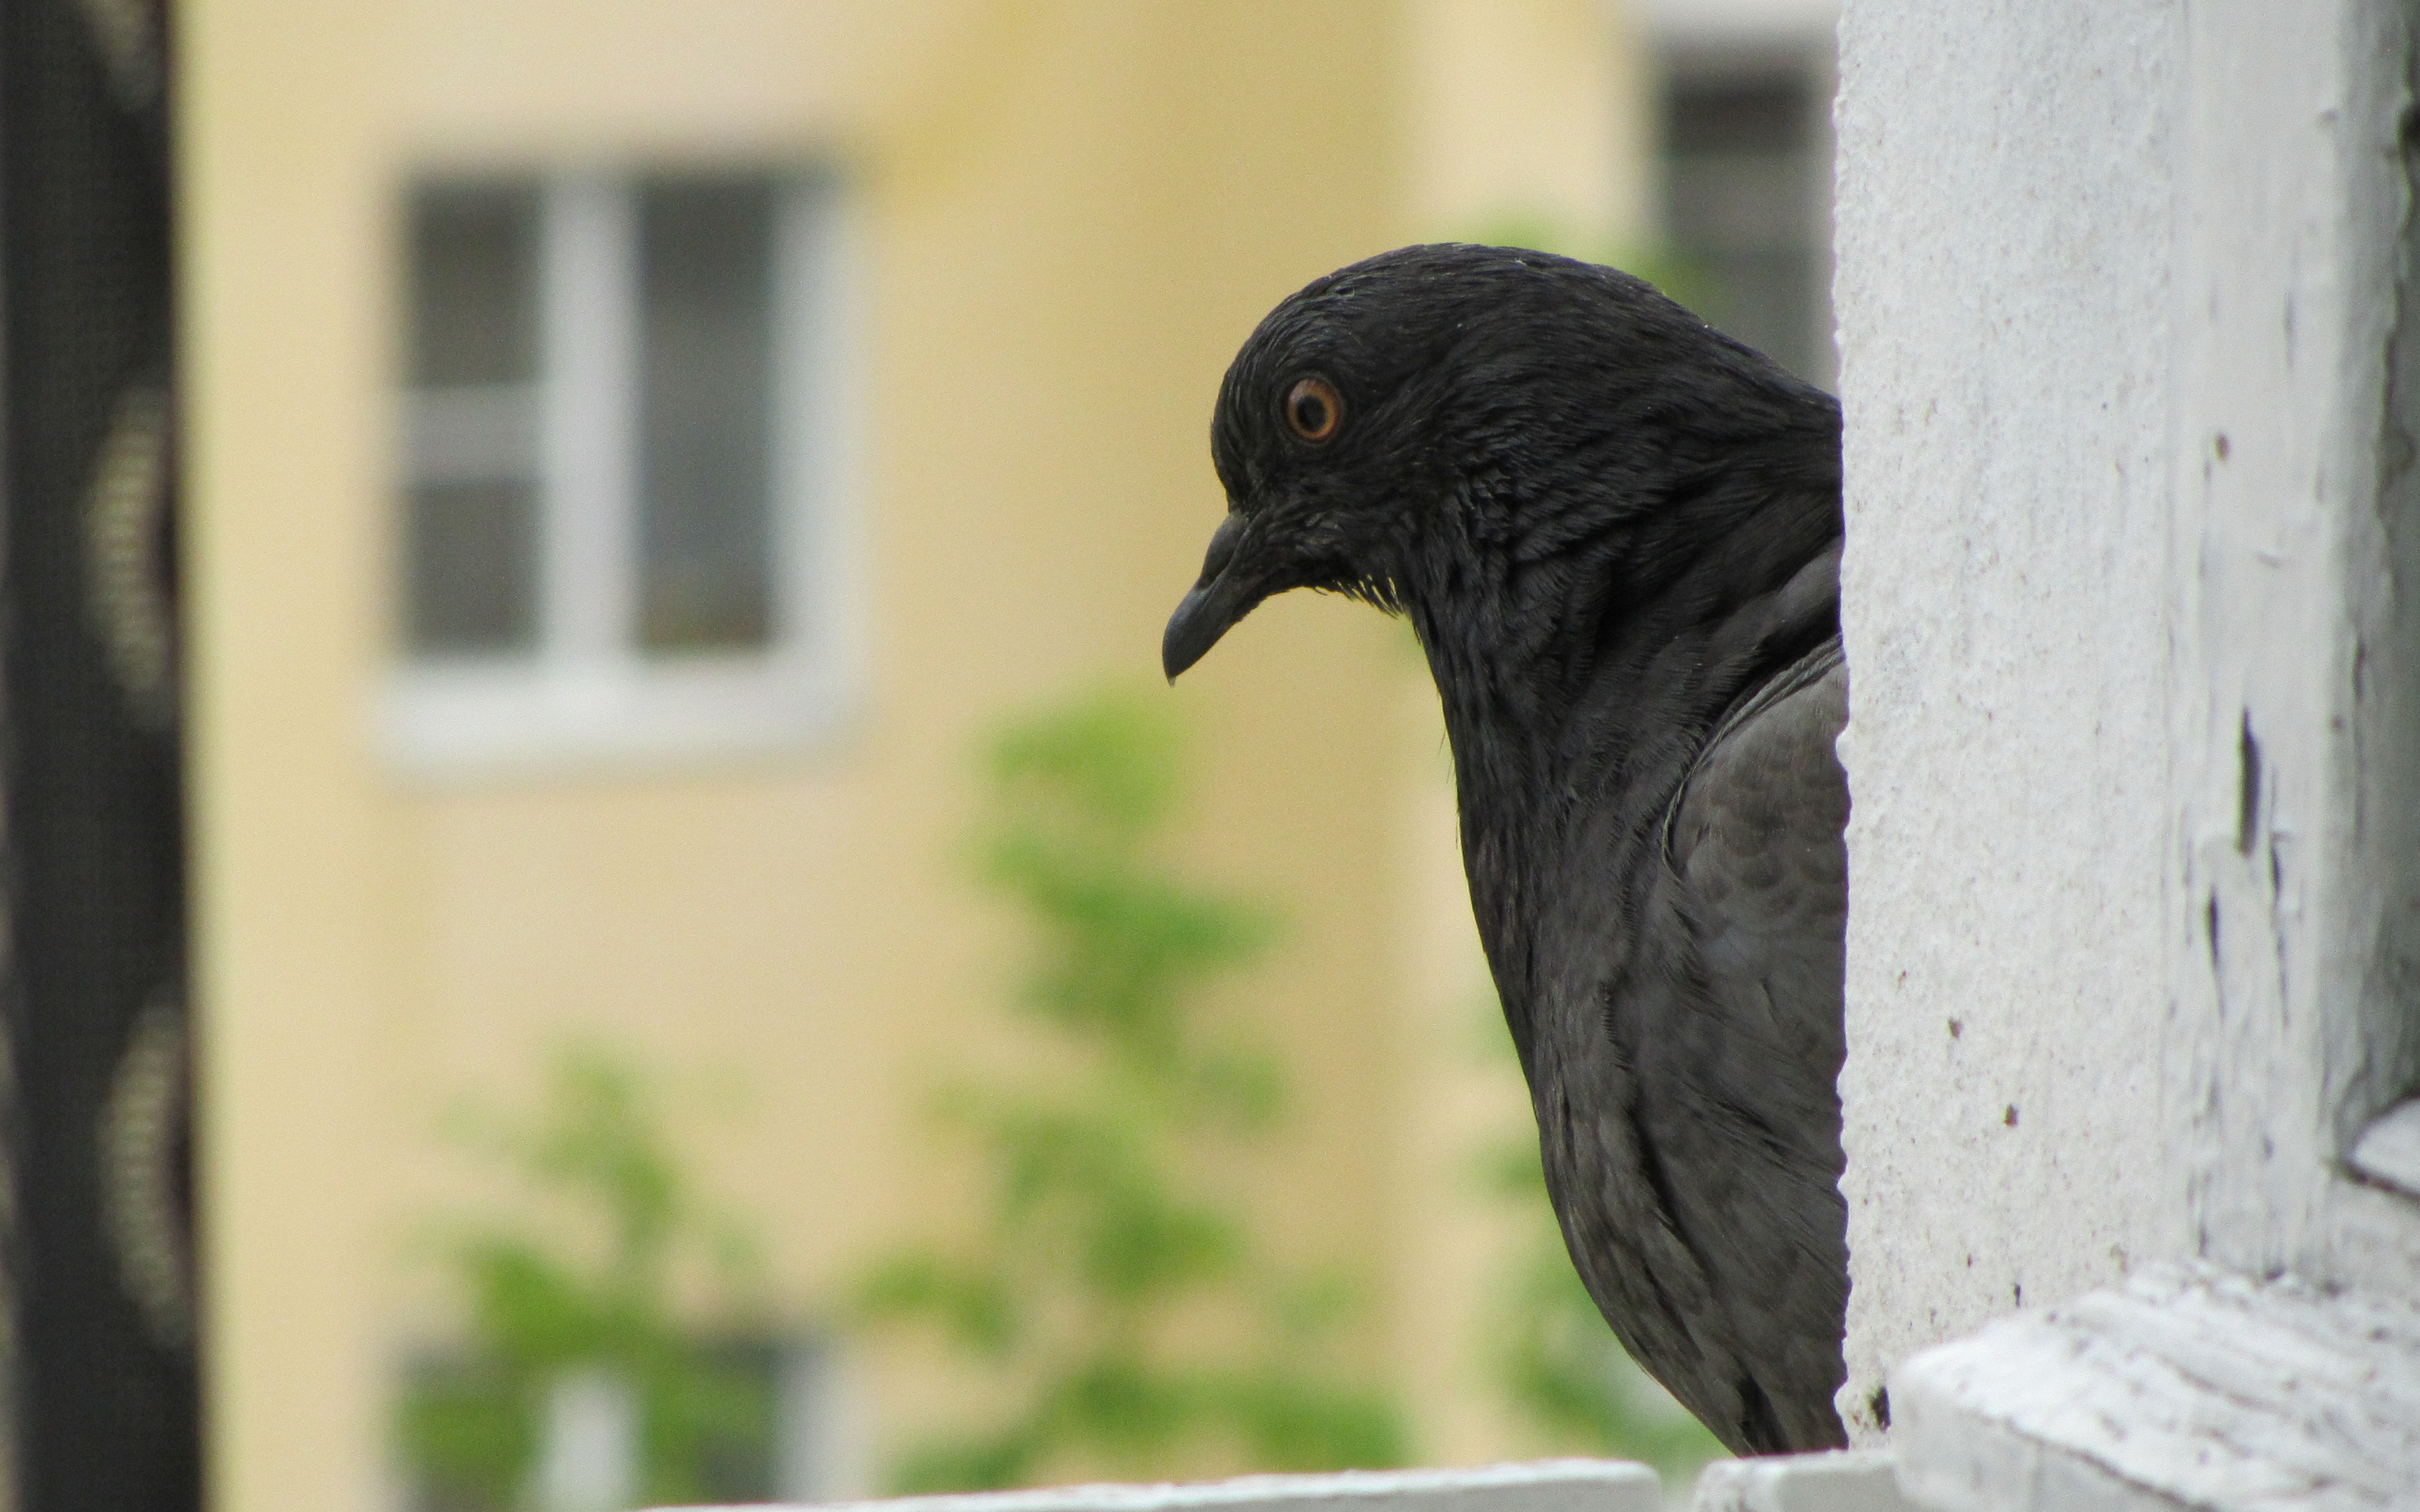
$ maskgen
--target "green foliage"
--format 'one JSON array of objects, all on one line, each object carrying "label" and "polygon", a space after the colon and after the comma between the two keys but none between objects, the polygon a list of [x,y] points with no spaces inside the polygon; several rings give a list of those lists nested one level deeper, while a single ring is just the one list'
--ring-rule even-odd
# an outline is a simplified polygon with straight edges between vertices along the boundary
[{"label": "green foliage", "polygon": [[[1524,1209],[1528,1231],[1502,1288],[1502,1304],[1494,1322],[1498,1385],[1520,1417],[1559,1451],[1645,1461],[1657,1467],[1670,1483],[1686,1484],[1699,1465],[1725,1453],[1719,1443],[1632,1360],[1610,1331],[1570,1261],[1549,1201],[1535,1133],[1527,1129],[1486,1152],[1482,1175],[1487,1187]],[[1498,1017],[1490,1038],[1510,1049]]]},{"label": "green foliage", "polygon": [[595,1368],[630,1384],[641,1409],[641,1490],[649,1503],[706,1501],[756,1491],[743,1467],[769,1461],[774,1409],[770,1373],[742,1347],[708,1343],[676,1319],[672,1298],[686,1279],[722,1298],[727,1323],[746,1317],[742,1297],[754,1265],[746,1236],[702,1203],[673,1152],[654,1088],[626,1059],[592,1046],[563,1051],[551,1070],[543,1110],[526,1119],[465,1108],[453,1122],[458,1140],[516,1179],[530,1199],[515,1209],[555,1220],[535,1229],[518,1220],[456,1219],[442,1224],[438,1251],[470,1306],[469,1348],[460,1357],[429,1360],[408,1381],[399,1411],[399,1444],[427,1507],[493,1512],[523,1504],[535,1463],[550,1388],[567,1371]]},{"label": "green foliage", "polygon": [[[898,1492],[1011,1488],[1077,1467],[1138,1478],[1180,1471],[1186,1453],[1227,1451],[1261,1469],[1311,1470],[1402,1463],[1405,1451],[1399,1412],[1384,1395],[1344,1383],[1319,1363],[1335,1288],[1290,1285],[1259,1257],[1244,1214],[1215,1193],[1201,1158],[1274,1130],[1283,1113],[1282,1078],[1267,1052],[1233,1028],[1222,1034],[1202,1020],[1200,989],[1265,952],[1278,932],[1268,909],[1185,883],[1157,853],[1156,841],[1181,802],[1178,733],[1161,701],[1110,694],[1085,699],[1003,731],[989,750],[990,809],[979,840],[979,877],[1032,926],[1032,957],[1016,1004],[1057,1054],[1058,1074],[1003,1075],[950,1090],[941,1113],[979,1151],[989,1193],[980,1239],[961,1249],[912,1248],[875,1267],[860,1294],[869,1322],[932,1324],[968,1366],[997,1385],[1011,1404],[999,1422],[925,1442],[892,1468]],[[1181,1326],[1205,1307],[1235,1309],[1259,1322],[1240,1345],[1220,1349],[1187,1342]]]}]

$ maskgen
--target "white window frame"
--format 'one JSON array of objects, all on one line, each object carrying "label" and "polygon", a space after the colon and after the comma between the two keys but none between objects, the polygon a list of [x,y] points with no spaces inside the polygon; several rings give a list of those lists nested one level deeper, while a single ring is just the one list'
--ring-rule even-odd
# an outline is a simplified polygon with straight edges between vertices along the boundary
[{"label": "white window frame", "polygon": [[[858,612],[856,235],[845,188],[828,174],[770,175],[778,186],[775,222],[770,621],[768,644],[744,650],[647,653],[637,644],[638,284],[635,195],[640,175],[598,170],[552,175],[540,180],[539,244],[540,372],[536,392],[537,632],[533,650],[510,654],[427,654],[399,647],[380,710],[381,746],[394,767],[413,778],[443,779],[595,764],[644,765],[799,749],[824,742],[844,724],[856,700],[861,661]],[[403,461],[411,460],[419,408],[407,401]]]}]

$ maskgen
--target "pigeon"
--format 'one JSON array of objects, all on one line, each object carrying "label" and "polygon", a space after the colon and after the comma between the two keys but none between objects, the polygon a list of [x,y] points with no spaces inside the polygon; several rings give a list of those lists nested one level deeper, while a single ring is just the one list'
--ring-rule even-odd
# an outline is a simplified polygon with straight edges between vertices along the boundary
[{"label": "pigeon", "polygon": [[1833,746],[1848,717],[1838,602],[1842,528],[1838,404],[1623,271],[1524,249],[1450,244],[1403,248],[1340,270],[1286,299],[1253,331],[1224,377],[1212,425],[1213,458],[1230,507],[1162,640],[1171,683],[1265,597],[1298,587],[1346,594],[1409,620],[1435,679],[1455,771],[1462,848],[1475,919],[1531,1096],[1550,1196],[1574,1266],[1626,1350],[1736,1454],[1803,1453],[1846,1443],[1837,1406],[1848,1285],[1839,1109],[1849,791]]}]

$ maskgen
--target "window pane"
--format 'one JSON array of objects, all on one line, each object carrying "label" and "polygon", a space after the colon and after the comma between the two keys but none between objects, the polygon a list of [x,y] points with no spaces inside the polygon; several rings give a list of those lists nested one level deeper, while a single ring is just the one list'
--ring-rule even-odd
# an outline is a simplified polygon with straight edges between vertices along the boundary
[{"label": "window pane", "polygon": [[654,650],[759,646],[769,639],[769,563],[774,191],[763,178],[690,178],[648,181],[640,193],[642,430],[639,595],[641,644]]},{"label": "window pane", "polygon": [[410,381],[417,387],[527,382],[537,377],[537,192],[529,184],[425,185],[415,196],[411,214],[410,247],[412,314]]},{"label": "window pane", "polygon": [[534,647],[535,628],[536,533],[535,486],[527,480],[424,483],[411,489],[407,641],[414,652],[438,655],[524,651]]},{"label": "window pane", "polygon": [[1820,251],[1822,174],[1810,113],[1813,103],[1806,76],[1793,72],[1670,80],[1665,112],[1667,224],[1678,252],[1703,274],[1699,316],[1802,376],[1822,383],[1830,378]]},{"label": "window pane", "polygon": [[423,185],[410,207],[411,366],[404,456],[409,504],[406,522],[405,641],[422,654],[511,653],[534,647],[537,617],[535,391],[539,368],[539,193],[530,183]]}]

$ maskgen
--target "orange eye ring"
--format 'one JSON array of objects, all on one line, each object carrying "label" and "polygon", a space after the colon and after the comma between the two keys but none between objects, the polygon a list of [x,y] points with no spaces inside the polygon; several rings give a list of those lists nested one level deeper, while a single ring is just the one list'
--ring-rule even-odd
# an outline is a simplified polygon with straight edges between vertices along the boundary
[{"label": "orange eye ring", "polygon": [[1296,382],[1287,393],[1282,411],[1288,427],[1301,441],[1317,446],[1334,439],[1341,429],[1345,413],[1342,395],[1332,384],[1321,378],[1306,378]]}]

